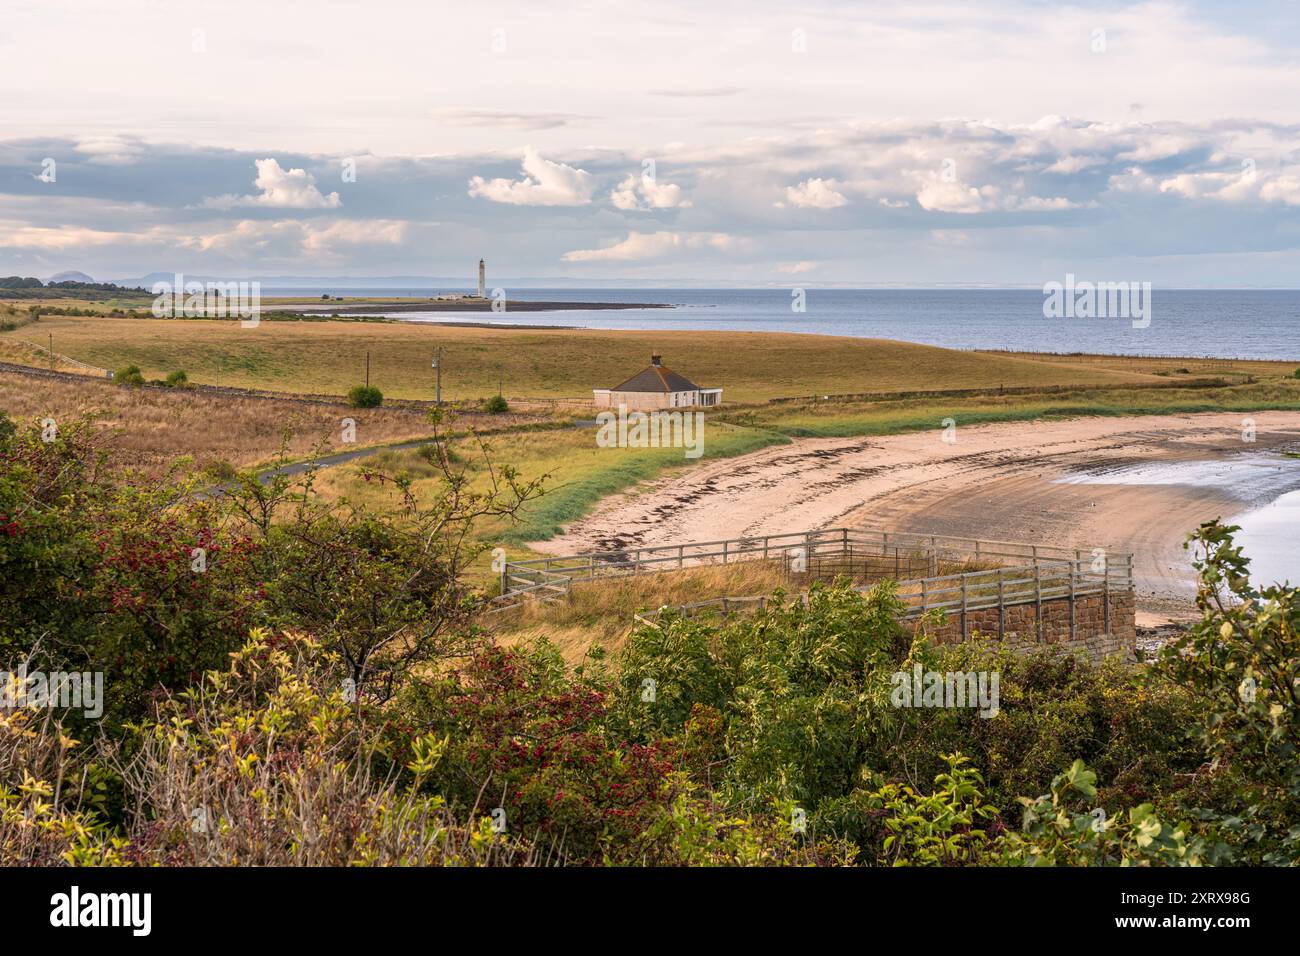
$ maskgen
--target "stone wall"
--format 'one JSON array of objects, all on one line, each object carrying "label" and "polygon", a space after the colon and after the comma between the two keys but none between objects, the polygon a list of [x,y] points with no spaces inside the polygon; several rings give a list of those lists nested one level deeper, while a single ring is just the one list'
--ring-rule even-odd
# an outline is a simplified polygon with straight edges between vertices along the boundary
[{"label": "stone wall", "polygon": [[958,643],[973,637],[1002,638],[1014,649],[1028,651],[1046,648],[1085,653],[1094,660],[1116,655],[1132,660],[1136,650],[1135,595],[1134,591],[1112,591],[1108,596],[1097,594],[1078,597],[1072,601],[1067,597],[1042,600],[1039,620],[1039,604],[1029,603],[969,611],[965,616],[964,638],[961,611],[949,612],[945,623],[930,632],[936,643]]}]

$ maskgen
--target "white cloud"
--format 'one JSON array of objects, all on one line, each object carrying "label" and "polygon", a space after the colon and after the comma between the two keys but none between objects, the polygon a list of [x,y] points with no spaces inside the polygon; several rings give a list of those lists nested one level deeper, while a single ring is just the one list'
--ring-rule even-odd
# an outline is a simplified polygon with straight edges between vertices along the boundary
[{"label": "white cloud", "polygon": [[667,183],[660,183],[657,179],[643,175],[629,174],[613,191],[610,198],[615,207],[628,211],[643,211],[653,209],[688,208],[693,204],[685,199],[679,186]]},{"label": "white cloud", "polygon": [[799,261],[799,262],[779,264],[777,268],[780,273],[791,275],[796,275],[815,270],[817,267],[817,263],[809,261]]},{"label": "white cloud", "polygon": [[144,151],[142,144],[136,139],[117,136],[104,136],[82,139],[76,144],[75,151],[88,157],[87,161],[92,164],[117,166],[133,164]]},{"label": "white cloud", "polygon": [[185,240],[182,244],[197,251],[247,258],[291,259],[306,256],[316,260],[346,254],[349,249],[372,245],[400,245],[405,238],[406,226],[405,222],[390,220],[336,220],[324,223],[293,220],[264,221],[243,220],[230,227]]},{"label": "white cloud", "polygon": [[577,250],[565,253],[561,259],[567,262],[618,261],[632,261],[661,258],[676,252],[709,249],[725,251],[735,248],[739,243],[733,237],[720,233],[686,234],[668,231],[641,233],[633,231],[623,240],[615,245],[599,249]]},{"label": "white cloud", "polygon": [[803,208],[829,209],[844,206],[849,200],[836,188],[838,184],[833,180],[811,178],[785,190],[786,199],[793,205]]},{"label": "white cloud", "polygon": [[53,227],[34,226],[24,222],[9,220],[0,220],[0,248],[54,251],[132,243],[143,241],[143,235],[138,233],[65,226]]},{"label": "white cloud", "polygon": [[1300,171],[1273,177],[1265,181],[1260,190],[1261,198],[1269,202],[1280,202],[1290,205],[1300,206]]},{"label": "white cloud", "polygon": [[1261,202],[1300,206],[1300,167],[1285,168],[1279,173],[1267,174],[1244,165],[1239,169],[1186,172],[1160,179],[1132,173],[1111,183],[1117,189],[1173,194],[1189,200],[1208,200],[1231,203]]},{"label": "white cloud", "polygon": [[977,213],[990,208],[980,190],[957,181],[945,181],[939,176],[922,186],[916,194],[916,199],[920,206],[928,211],[947,212],[966,214]]},{"label": "white cloud", "polygon": [[261,191],[258,195],[235,196],[229,195],[205,199],[202,208],[227,209],[238,207],[258,207],[296,209],[314,209],[337,208],[342,205],[337,191],[324,196],[316,186],[314,177],[302,168],[283,169],[274,157],[254,161],[258,173],[253,184]]},{"label": "white cloud", "polygon": [[518,180],[499,178],[487,180],[480,176],[472,177],[469,183],[469,195],[507,204],[531,206],[575,206],[589,204],[594,190],[594,177],[586,171],[560,163],[547,160],[533,147],[526,146],[521,168],[525,178]]}]

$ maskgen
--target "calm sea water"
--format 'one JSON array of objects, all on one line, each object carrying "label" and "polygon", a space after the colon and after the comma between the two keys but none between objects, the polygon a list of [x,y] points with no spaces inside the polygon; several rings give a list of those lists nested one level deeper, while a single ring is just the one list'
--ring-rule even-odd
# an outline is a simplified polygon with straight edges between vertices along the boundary
[{"label": "calm sea water", "polygon": [[[411,321],[477,321],[542,326],[576,326],[607,329],[704,329],[807,333],[892,339],[963,349],[1275,359],[1300,360],[1300,290],[1196,291],[1155,289],[1152,295],[1152,318],[1148,328],[1137,329],[1125,318],[1044,318],[1041,290],[806,290],[806,312],[793,312],[790,289],[547,289],[506,289],[510,298],[532,300],[668,303],[675,308],[616,311],[578,310],[542,313],[406,313],[396,316]],[[392,290],[338,289],[337,293],[349,296],[395,294]],[[303,292],[335,292],[324,287]]]}]

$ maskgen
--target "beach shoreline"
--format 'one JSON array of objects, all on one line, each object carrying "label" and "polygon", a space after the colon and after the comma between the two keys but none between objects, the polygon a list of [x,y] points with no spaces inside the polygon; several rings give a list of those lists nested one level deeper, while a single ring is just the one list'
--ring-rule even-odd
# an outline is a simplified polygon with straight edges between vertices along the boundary
[{"label": "beach shoreline", "polygon": [[[1100,548],[1134,554],[1139,611],[1154,618],[1187,619],[1196,581],[1183,541],[1200,523],[1215,518],[1227,519],[1264,504],[1277,489],[1252,491],[1250,484],[1105,483],[1106,475],[1148,463],[1232,462],[1233,456],[1275,454],[1286,474],[1277,487],[1300,487],[1300,464],[1279,454],[1300,448],[1300,412],[1257,412],[1255,442],[1243,444],[1240,413],[1208,413],[1015,422],[958,427],[955,443],[946,443],[938,430],[868,438],[810,438],[731,459],[710,462],[610,498],[554,539],[528,545],[538,552],[554,555],[845,526],[1031,542],[1074,548]],[[1082,473],[1093,475],[1091,483],[1061,481]]]}]

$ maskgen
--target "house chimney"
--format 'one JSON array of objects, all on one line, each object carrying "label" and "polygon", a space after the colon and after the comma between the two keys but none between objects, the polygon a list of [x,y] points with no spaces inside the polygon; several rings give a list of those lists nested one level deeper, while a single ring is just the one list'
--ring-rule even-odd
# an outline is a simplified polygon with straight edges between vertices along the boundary
[{"label": "house chimney", "polygon": [[660,367],[662,364],[662,356],[658,354],[652,354],[651,358],[651,362],[652,366],[656,367]]}]

